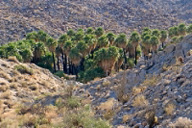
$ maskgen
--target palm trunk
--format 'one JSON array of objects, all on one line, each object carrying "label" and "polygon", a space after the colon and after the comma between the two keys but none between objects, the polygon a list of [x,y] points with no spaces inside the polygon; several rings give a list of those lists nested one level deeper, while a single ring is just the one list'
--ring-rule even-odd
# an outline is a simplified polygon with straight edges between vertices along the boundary
[{"label": "palm trunk", "polygon": [[135,50],[135,66],[137,63],[137,53],[136,46],[134,50]]},{"label": "palm trunk", "polygon": [[54,72],[56,72],[56,66],[55,59],[54,52],[52,52],[53,62],[54,66],[53,69],[54,67]]},{"label": "palm trunk", "polygon": [[57,57],[57,65],[59,72],[60,70],[60,64],[59,57]]}]

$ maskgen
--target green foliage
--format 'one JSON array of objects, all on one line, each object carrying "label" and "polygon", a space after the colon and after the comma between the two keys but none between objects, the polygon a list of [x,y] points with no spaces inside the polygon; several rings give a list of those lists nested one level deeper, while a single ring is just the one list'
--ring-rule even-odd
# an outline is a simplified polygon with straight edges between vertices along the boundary
[{"label": "green foliage", "polygon": [[58,71],[53,74],[61,78],[62,77],[64,77],[64,75],[63,71]]},{"label": "green foliage", "polygon": [[161,42],[165,42],[165,41],[167,38],[167,31],[163,30],[160,32],[160,38]]},{"label": "green foliage", "polygon": [[178,29],[178,34],[181,35],[185,35],[187,30],[186,26],[183,22],[182,24],[179,24]]},{"label": "green foliage", "polygon": [[158,29],[155,29],[153,30],[151,35],[153,36],[157,36],[155,37],[160,38],[161,33],[160,32]]},{"label": "green foliage", "polygon": [[67,101],[67,106],[72,109],[79,107],[81,105],[80,100],[79,98],[75,97],[71,96],[73,97],[68,98]]},{"label": "green foliage", "polygon": [[105,47],[109,45],[108,40],[106,36],[101,36],[98,40],[98,45],[101,47]]},{"label": "green foliage", "polygon": [[126,35],[125,34],[122,34],[118,35],[118,36],[115,41],[115,45],[118,47],[123,48],[125,48],[128,42],[127,41]]},{"label": "green foliage", "polygon": [[98,37],[102,36],[104,33],[104,31],[102,27],[98,27],[95,31],[95,35]]},{"label": "green foliage", "polygon": [[192,33],[192,24],[190,24],[187,28],[187,32],[190,33]]}]

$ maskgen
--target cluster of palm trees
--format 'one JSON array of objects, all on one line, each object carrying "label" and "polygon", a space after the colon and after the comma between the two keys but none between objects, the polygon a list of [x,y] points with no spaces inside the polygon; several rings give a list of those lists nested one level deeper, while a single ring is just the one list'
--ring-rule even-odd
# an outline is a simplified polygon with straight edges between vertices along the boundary
[{"label": "cluster of palm trees", "polygon": [[71,29],[57,39],[55,39],[43,31],[33,32],[27,34],[25,39],[7,44],[0,47],[0,57],[5,58],[9,56],[16,56],[18,60],[25,62],[31,62],[35,63],[40,66],[50,69],[52,72],[63,71],[63,73],[68,74],[76,75],[81,80],[85,79],[90,80],[94,79],[94,77],[100,77],[108,75],[113,71],[117,71],[120,69],[126,69],[135,65],[143,53],[144,58],[148,59],[150,54],[155,54],[159,49],[163,49],[168,41],[174,43],[179,41],[188,33],[192,33],[192,25],[187,26],[184,24],[179,24],[178,26],[172,27],[167,30],[161,30],[145,28],[142,30],[141,34],[135,31],[131,33],[129,38],[124,34],[115,35],[113,32],[105,32],[103,28],[99,27],[94,30],[91,26],[85,30],[81,29],[75,30],[77,31]]}]

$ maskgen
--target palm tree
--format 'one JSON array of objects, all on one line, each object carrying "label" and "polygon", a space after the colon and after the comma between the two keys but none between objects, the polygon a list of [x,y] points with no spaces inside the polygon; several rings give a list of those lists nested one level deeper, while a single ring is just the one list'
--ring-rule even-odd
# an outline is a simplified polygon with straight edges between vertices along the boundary
[{"label": "palm tree", "polygon": [[64,47],[63,49],[64,45],[68,39],[68,35],[67,34],[63,34],[63,35],[59,37],[58,42],[59,47],[61,48],[61,52],[63,63],[63,72],[67,73],[67,57],[65,53],[64,55]]},{"label": "palm tree", "polygon": [[90,27],[86,30],[86,34],[94,34],[94,29],[91,27]]},{"label": "palm tree", "polygon": [[77,32],[74,36],[74,39],[73,39],[76,43],[84,38],[84,33],[81,31]]},{"label": "palm tree", "polygon": [[78,75],[78,71],[77,67],[80,63],[82,56],[78,49],[75,47],[71,49],[69,55],[69,57],[74,65],[73,68],[73,74],[75,74],[78,78],[77,73]]},{"label": "palm tree", "polygon": [[104,31],[102,27],[98,27],[95,31],[95,36],[96,34],[97,38],[101,37],[104,33]]},{"label": "palm tree", "polygon": [[47,40],[46,45],[47,45],[50,52],[52,52],[53,61],[54,67],[54,72],[56,72],[56,67],[55,58],[55,54],[54,54],[57,46],[57,42],[52,38],[51,37]]},{"label": "palm tree", "polygon": [[179,23],[178,30],[178,34],[181,35],[185,35],[187,30],[187,29],[184,23],[180,24]]},{"label": "palm tree", "polygon": [[46,43],[48,36],[49,35],[42,30],[40,30],[39,32],[38,30],[37,37],[38,41],[42,41],[42,42]]},{"label": "palm tree", "polygon": [[190,33],[192,33],[192,24],[190,24],[187,28],[187,32]]},{"label": "palm tree", "polygon": [[109,42],[106,36],[104,35],[100,37],[99,37],[98,41],[98,45],[100,48],[103,47],[107,47],[109,44]]},{"label": "palm tree", "polygon": [[172,27],[171,26],[168,30],[168,34],[171,39],[174,35],[174,28]]},{"label": "palm tree", "polygon": [[151,46],[152,44],[152,49],[153,53],[156,53],[158,48],[159,41],[158,37],[154,36],[152,36],[150,40]]},{"label": "palm tree", "polygon": [[109,75],[110,73],[113,69],[115,64],[118,59],[119,55],[119,48],[118,48],[114,46],[111,46],[107,48],[102,48],[95,52],[94,55],[94,59],[99,66],[105,71],[106,75]]},{"label": "palm tree", "polygon": [[111,45],[113,45],[115,38],[115,34],[111,32],[110,32],[108,33],[107,33],[106,37],[107,37],[109,42],[110,42]]},{"label": "palm tree", "polygon": [[151,34],[153,36],[157,36],[155,37],[160,38],[161,34],[159,30],[158,29],[154,29]]},{"label": "palm tree", "polygon": [[115,42],[114,42],[117,47],[125,49],[127,45],[128,42],[127,41],[126,35],[125,34],[122,34],[118,35],[118,36],[115,40]]},{"label": "palm tree", "polygon": [[162,44],[162,49],[164,46],[164,44],[166,40],[168,35],[167,36],[167,31],[163,30],[159,33],[161,33],[160,38],[160,40]]},{"label": "palm tree", "polygon": [[34,52],[33,50],[34,59],[33,59],[35,63],[36,63],[45,52],[45,46],[43,42],[36,42],[34,46]]},{"label": "palm tree", "polygon": [[137,50],[136,50],[139,44],[140,38],[140,37],[139,33],[135,31],[135,32],[132,33],[129,40],[130,40],[131,45],[133,46],[134,52],[135,64],[137,64],[137,52],[136,54]]},{"label": "palm tree", "polygon": [[89,52],[90,52],[95,49],[96,45],[97,45],[97,41],[96,40],[95,35],[89,34],[87,35],[85,35],[84,39],[83,39],[86,44],[87,44],[89,48]]},{"label": "palm tree", "polygon": [[119,51],[119,56],[117,61],[115,65],[116,72],[117,70],[118,72],[123,63],[124,57],[124,53],[122,48],[120,48]]},{"label": "palm tree", "polygon": [[[62,52],[62,48],[59,46],[57,46],[55,51],[57,59],[57,65],[59,72],[60,70],[60,57]],[[62,57],[62,59],[63,59],[63,58]]]},{"label": "palm tree", "polygon": [[176,26],[174,27],[173,28],[173,32],[174,36],[178,36],[179,34],[178,30],[180,29]]},{"label": "palm tree", "polygon": [[70,29],[69,30],[67,33],[68,36],[71,37],[75,35],[75,34],[74,30]]},{"label": "palm tree", "polygon": [[146,33],[151,34],[151,29],[147,28],[149,27],[144,27],[142,31],[142,33],[148,32]]},{"label": "palm tree", "polygon": [[38,40],[37,33],[35,32],[30,32],[32,33],[29,33],[26,35],[26,39],[29,40],[33,40],[37,42],[38,41],[37,38]]},{"label": "palm tree", "polygon": [[151,51],[151,42],[150,44],[151,36],[150,35],[146,35],[143,39],[141,45],[142,43],[142,47],[141,47],[144,54],[144,58],[147,59],[148,59],[148,55]]}]

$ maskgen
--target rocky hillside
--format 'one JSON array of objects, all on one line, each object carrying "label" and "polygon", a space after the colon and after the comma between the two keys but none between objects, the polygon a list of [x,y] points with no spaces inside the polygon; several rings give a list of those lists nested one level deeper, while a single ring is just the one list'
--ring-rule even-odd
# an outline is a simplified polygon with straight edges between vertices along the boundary
[{"label": "rocky hillside", "polygon": [[148,61],[140,61],[138,65],[134,68],[126,71],[123,71],[113,76],[108,77],[101,80],[97,80],[93,81],[86,85],[82,86],[76,91],[76,95],[81,95],[87,98],[87,102],[91,103],[96,111],[97,116],[102,117],[110,121],[115,126],[119,128],[131,127],[138,128],[147,128],[152,126],[167,127],[183,127],[190,128],[192,125],[192,57],[192,35],[188,35],[190,36],[185,37],[181,43],[175,44],[169,44],[163,51],[159,52],[155,55]]},{"label": "rocky hillside", "polygon": [[180,22],[186,22],[190,23],[192,15],[191,12],[191,2],[187,0],[114,0],[103,0],[105,1],[97,0],[93,0],[89,1],[85,0],[42,0],[0,0],[0,44],[15,40],[18,40],[24,37],[26,33],[36,30],[42,29],[50,34],[54,32],[54,36],[56,37],[71,28],[97,27],[100,26],[104,27],[107,30],[111,30],[117,33],[122,32],[130,33],[129,32],[134,29],[140,29],[147,26],[153,28],[166,28],[174,25]]}]

